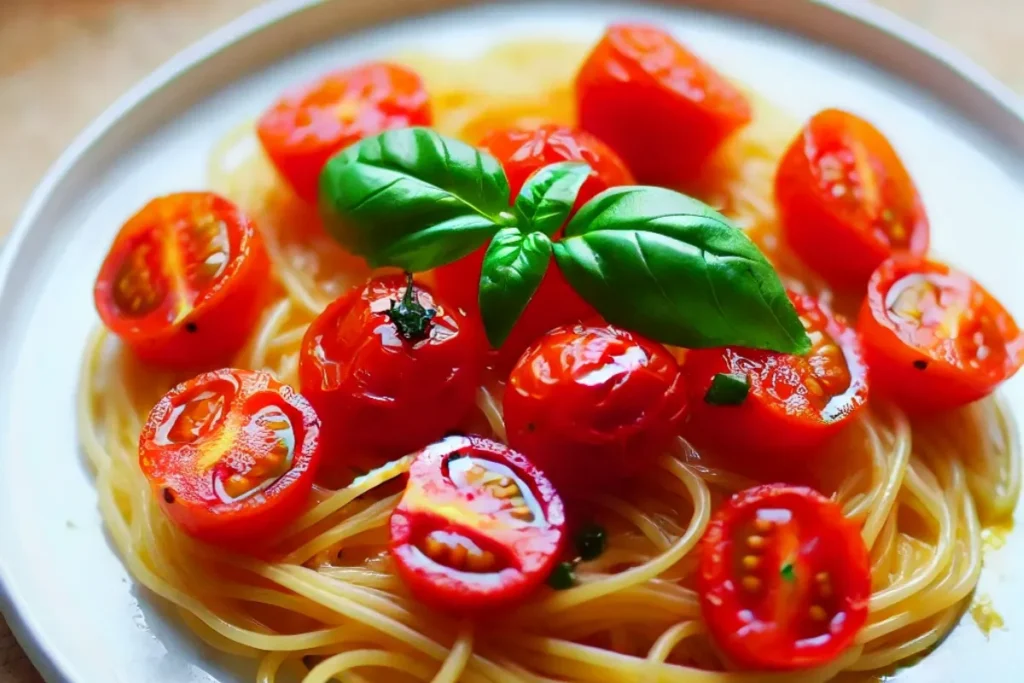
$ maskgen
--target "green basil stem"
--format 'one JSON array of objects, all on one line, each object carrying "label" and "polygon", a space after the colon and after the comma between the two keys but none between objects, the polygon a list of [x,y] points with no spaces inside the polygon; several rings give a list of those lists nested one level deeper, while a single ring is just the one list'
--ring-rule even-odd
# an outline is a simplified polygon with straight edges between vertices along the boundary
[{"label": "green basil stem", "polygon": [[413,342],[425,339],[428,335],[430,324],[436,313],[436,309],[429,309],[420,304],[415,294],[415,290],[412,273],[407,273],[407,285],[404,295],[400,301],[393,300],[387,314],[395,325],[400,335],[407,341]]}]

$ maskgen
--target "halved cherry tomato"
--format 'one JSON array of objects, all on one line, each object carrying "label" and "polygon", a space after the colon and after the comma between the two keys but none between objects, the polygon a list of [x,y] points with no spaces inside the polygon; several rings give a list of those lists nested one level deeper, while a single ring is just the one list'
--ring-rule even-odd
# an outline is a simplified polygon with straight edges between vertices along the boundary
[{"label": "halved cherry tomato", "polygon": [[103,262],[94,287],[94,301],[103,323],[143,360],[177,368],[194,368],[229,361],[245,342],[261,312],[271,264],[262,239],[252,222],[230,201],[209,192],[172,194],[151,201],[124,224]]},{"label": "halved cherry tomato", "polygon": [[603,325],[581,325],[557,328],[538,340],[524,353],[510,375],[504,396],[504,413],[509,445],[525,454],[553,480],[564,495],[604,487],[634,475],[661,453],[677,435],[686,407],[684,383],[675,357],[664,347],[625,330]]},{"label": "halved cherry tomato", "polygon": [[873,274],[868,285],[868,295],[861,309],[858,328],[863,338],[873,388],[910,412],[927,412],[953,408],[983,398],[1016,372],[1024,362],[1024,336],[1009,312],[981,286],[967,275],[938,262],[908,257],[887,260]]},{"label": "halved cherry tomato", "polygon": [[586,60],[576,78],[575,87],[581,128],[601,139],[617,152],[640,182],[671,186],[693,180],[710,154],[730,135],[751,120],[751,108],[743,94],[710,66],[691,53],[666,32],[650,25],[612,25]]},{"label": "halved cherry tomato", "polygon": [[419,75],[406,67],[393,64],[370,62],[345,70],[330,73],[313,82],[286,92],[259,120],[257,128],[258,137],[274,165],[299,196],[312,203],[317,201],[320,172],[330,157],[360,139],[393,129],[422,125],[429,126],[432,120],[427,92]]},{"label": "halved cherry tomato", "polygon": [[780,162],[775,179],[775,196],[787,241],[802,260],[833,284],[839,286],[861,287],[876,267],[891,254],[906,253],[923,256],[929,248],[929,223],[920,197],[903,163],[884,135],[868,122],[848,112],[829,108],[813,116],[792,143]]},{"label": "halved cherry tomato", "polygon": [[326,454],[323,472],[327,480],[364,456],[381,460],[414,452],[453,430],[472,407],[481,375],[485,342],[461,310],[449,307],[420,285],[411,286],[401,274],[374,278],[366,286],[345,294],[325,309],[310,325],[303,339],[299,365],[300,389],[325,422],[322,437]]},{"label": "halved cherry tomato", "polygon": [[[813,345],[811,352],[804,356],[734,347],[688,351],[683,370],[690,393],[690,417],[684,433],[697,444],[721,447],[737,455],[769,453],[780,456],[798,454],[822,443],[850,421],[867,404],[868,384],[861,343],[855,331],[840,317],[834,315],[809,296],[789,293]],[[739,405],[717,405],[708,402],[708,392],[717,374],[732,375],[749,383],[749,394]]]},{"label": "halved cherry tomato", "polygon": [[319,420],[310,404],[292,388],[275,380],[268,372],[224,369],[202,374],[173,388],[152,409],[139,439],[140,465],[165,513],[188,534],[205,541],[234,544],[260,542],[296,518],[307,503],[320,457]]},{"label": "halved cherry tomato", "polygon": [[548,479],[522,455],[497,442],[477,437],[450,437],[421,451],[412,463],[404,495],[390,518],[390,549],[400,575],[418,599],[441,609],[463,612],[486,610],[519,602],[544,582],[559,557],[565,536],[565,520],[562,501]]},{"label": "halved cherry tomato", "polygon": [[[509,181],[513,201],[526,181],[539,169],[550,164],[567,161],[581,161],[590,165],[593,171],[579,192],[572,212],[609,187],[634,184],[631,174],[616,154],[599,140],[587,133],[560,125],[546,125],[532,130],[510,129],[495,131],[485,136],[480,145],[501,163]],[[556,265],[551,263],[540,285],[497,355],[495,365],[502,370],[509,370],[527,346],[544,333],[560,325],[570,324],[594,317],[597,313],[567,283]],[[479,317],[478,296],[480,277],[486,246],[470,255],[434,271],[436,287],[440,296]]]},{"label": "halved cherry tomato", "polygon": [[781,484],[768,484],[748,489],[733,496],[714,516],[701,541],[697,585],[703,617],[718,647],[734,662],[752,669],[784,670],[811,667],[829,662],[851,645],[866,619],[871,590],[869,556],[857,525],[844,517],[839,506],[812,489]]}]

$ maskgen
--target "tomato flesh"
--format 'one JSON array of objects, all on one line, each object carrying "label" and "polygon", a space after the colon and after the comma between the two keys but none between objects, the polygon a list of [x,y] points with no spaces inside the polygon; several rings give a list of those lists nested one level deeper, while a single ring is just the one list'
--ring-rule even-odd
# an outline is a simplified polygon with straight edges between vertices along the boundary
[{"label": "tomato flesh", "polygon": [[847,112],[829,108],[812,117],[782,157],[775,179],[775,195],[786,239],[803,261],[836,286],[859,288],[882,261],[894,254],[924,255],[929,247],[929,223],[919,195],[906,168],[884,135],[868,122]]},{"label": "tomato flesh", "polygon": [[320,456],[319,419],[311,406],[291,388],[275,380],[269,373],[244,370],[224,369],[197,376],[171,390],[151,411],[139,440],[140,465],[165,513],[184,531],[197,538],[211,542],[252,545],[269,536],[296,518],[307,502]]},{"label": "tomato flesh", "polygon": [[566,532],[563,505],[552,484],[524,457],[500,443],[477,437],[450,437],[419,452],[411,466],[406,490],[390,521],[390,549],[400,575],[418,599],[439,608],[459,612],[473,612],[511,605],[521,600],[543,583],[558,559]]},{"label": "tomato flesh", "polygon": [[263,241],[252,222],[229,201],[213,193],[179,193],[155,199],[127,221],[118,234],[101,267],[94,288],[94,302],[104,324],[145,361],[176,368],[195,368],[228,361],[243,345],[261,313],[271,266]]},{"label": "tomato flesh", "polygon": [[363,138],[391,129],[430,125],[432,120],[428,95],[419,74],[405,67],[393,64],[370,62],[345,70],[330,73],[310,83],[285,93],[259,120],[256,131],[264,149],[275,166],[299,197],[314,204],[317,200],[320,172],[330,157]]},{"label": "tomato flesh", "polygon": [[700,544],[698,584],[702,614],[716,643],[729,659],[747,668],[781,670],[815,667],[833,660],[849,647],[865,622],[871,590],[869,556],[856,524],[844,518],[838,505],[811,489],[780,484],[767,484],[737,493],[715,514]]},{"label": "tomato flesh", "polygon": [[1018,370],[1024,362],[1024,336],[1007,310],[982,287],[967,275],[938,262],[908,257],[889,259],[878,268],[869,281],[868,294],[860,313],[858,328],[864,338],[872,385],[883,395],[909,412],[928,412],[954,408],[986,396]]}]

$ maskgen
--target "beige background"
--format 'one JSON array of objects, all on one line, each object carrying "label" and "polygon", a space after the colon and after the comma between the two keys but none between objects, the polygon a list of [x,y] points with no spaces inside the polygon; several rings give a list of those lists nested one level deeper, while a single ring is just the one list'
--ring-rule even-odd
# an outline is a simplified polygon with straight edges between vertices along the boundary
[{"label": "beige background", "polygon": [[[166,59],[207,32],[258,4],[260,0],[0,0],[0,238],[9,230],[32,188],[69,141],[119,94]],[[881,4],[922,25],[978,61],[1019,92],[1024,93],[1024,0],[877,0]],[[23,655],[0,616],[0,683],[39,683],[39,677]]]}]

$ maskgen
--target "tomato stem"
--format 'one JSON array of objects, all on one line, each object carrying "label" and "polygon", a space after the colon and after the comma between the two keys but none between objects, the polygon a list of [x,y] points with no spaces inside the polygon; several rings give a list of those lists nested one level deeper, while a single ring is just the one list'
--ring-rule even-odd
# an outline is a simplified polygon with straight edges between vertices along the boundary
[{"label": "tomato stem", "polygon": [[400,335],[407,341],[413,342],[426,338],[431,321],[436,316],[436,310],[426,308],[420,304],[416,296],[412,274],[407,272],[407,287],[401,301],[392,300],[388,315],[397,328]]}]

